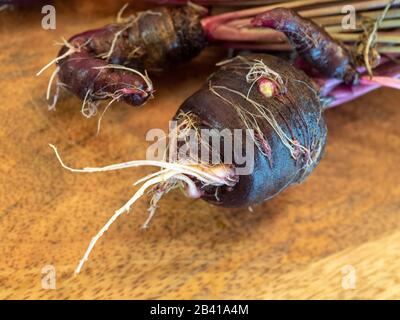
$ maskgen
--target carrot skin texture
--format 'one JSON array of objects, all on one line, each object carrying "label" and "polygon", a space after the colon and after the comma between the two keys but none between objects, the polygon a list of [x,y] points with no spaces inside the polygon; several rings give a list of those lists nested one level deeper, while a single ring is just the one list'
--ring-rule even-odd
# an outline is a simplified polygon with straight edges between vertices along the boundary
[{"label": "carrot skin texture", "polygon": [[[83,100],[88,95],[93,100],[101,100],[100,94],[108,93],[111,94],[123,89],[129,84],[133,85],[136,89],[133,93],[127,94],[123,96],[124,101],[132,105],[142,105],[148,98],[151,92],[146,92],[146,85],[141,77],[127,71],[108,69],[95,69],[107,66],[107,63],[101,59],[93,59],[87,52],[73,53],[69,59],[63,63],[59,73],[59,78],[61,82],[67,84],[69,90]],[[99,99],[94,95],[98,93]]]},{"label": "carrot skin texture", "polygon": [[[272,161],[255,146],[254,169],[251,174],[239,176],[239,181],[233,188],[223,187],[218,190],[218,200],[215,196],[215,188],[205,191],[201,198],[209,202],[226,207],[243,207],[259,203],[276,195],[290,185],[301,182],[311,173],[322,157],[326,141],[326,127],[320,102],[314,91],[314,85],[305,73],[295,68],[287,62],[279,58],[263,54],[249,56],[263,61],[270,68],[282,75],[286,83],[287,93],[281,97],[266,98],[256,89],[251,91],[249,96],[253,100],[263,105],[271,111],[278,123],[287,135],[295,139],[310,150],[310,157],[314,160],[311,165],[306,164],[307,160],[304,155],[294,159],[288,149],[283,144],[274,130],[266,121],[260,121],[259,125],[271,148]],[[245,79],[247,70],[239,67],[237,63],[233,61],[216,72],[202,88],[186,100],[178,110],[177,115],[183,112],[194,114],[207,127],[222,130],[226,128],[231,129],[246,129],[245,125],[234,108],[209,90],[209,85],[224,86],[240,91],[246,95],[251,85]],[[253,107],[247,102],[228,92],[218,91],[231,101],[240,104],[253,113]],[[245,154],[245,148],[243,144],[242,154]]]},{"label": "carrot skin texture", "polygon": [[328,77],[332,77],[343,80],[347,84],[355,84],[358,80],[358,74],[351,54],[344,45],[334,39],[322,28],[310,20],[302,18],[293,10],[282,8],[277,8],[256,16],[251,22],[253,26],[260,27],[268,27],[283,32],[288,38],[290,42],[296,49],[301,57],[305,59],[308,63],[324,75]]},{"label": "carrot skin texture", "polygon": [[[69,38],[68,44],[80,49],[58,62],[59,76],[61,81],[69,90],[83,100],[89,91],[89,98],[93,101],[107,99],[118,90],[125,92],[122,98],[131,105],[143,105],[151,95],[153,90],[140,75],[126,70],[109,68],[104,69],[108,64],[121,65],[134,69],[143,74],[147,70],[164,68],[190,59],[199,54],[206,45],[198,14],[190,8],[168,8],[162,7],[153,11],[138,13],[131,23],[111,24],[99,29],[87,31]],[[63,55],[69,49],[65,46],[59,51],[59,56]],[[103,58],[108,54],[108,59]],[[119,37],[115,37],[119,31]]]}]

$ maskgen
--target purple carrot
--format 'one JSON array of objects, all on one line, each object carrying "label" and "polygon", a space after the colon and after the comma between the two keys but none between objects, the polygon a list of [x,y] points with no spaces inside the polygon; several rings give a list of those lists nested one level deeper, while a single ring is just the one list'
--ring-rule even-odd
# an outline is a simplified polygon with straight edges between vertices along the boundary
[{"label": "purple carrot", "polygon": [[[122,100],[132,105],[142,105],[151,97],[154,89],[146,70],[160,70],[190,59],[200,53],[206,43],[200,21],[203,13],[191,7],[175,8],[160,7],[155,10],[139,12],[126,18],[119,16],[118,23],[111,24],[99,29],[84,32],[69,39],[60,51],[58,56],[55,60],[58,67],[59,85],[65,87],[87,103],[92,104],[105,99]],[[48,65],[38,73],[42,72]]]},{"label": "purple carrot", "polygon": [[284,33],[294,47],[304,59],[320,72],[326,76],[341,79],[347,84],[352,84],[357,82],[358,76],[352,56],[346,47],[332,38],[327,32],[310,20],[302,18],[292,10],[284,8],[277,8],[256,16],[251,22],[254,27],[266,27],[275,29]]}]

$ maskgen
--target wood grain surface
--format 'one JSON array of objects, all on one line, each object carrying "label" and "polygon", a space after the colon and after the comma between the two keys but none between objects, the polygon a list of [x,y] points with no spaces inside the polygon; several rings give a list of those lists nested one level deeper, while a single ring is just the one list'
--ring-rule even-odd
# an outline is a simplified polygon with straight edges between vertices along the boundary
[{"label": "wood grain surface", "polygon": [[[224,57],[225,52],[209,49],[194,61],[154,78],[157,88],[156,99],[141,108],[133,108],[121,103],[116,103],[106,115],[100,135],[96,136],[96,119],[86,120],[80,113],[80,101],[67,93],[63,94],[55,112],[48,112],[44,94],[51,71],[38,78],[34,74],[57,54],[58,48],[52,45],[55,40],[110,22],[121,4],[114,0],[113,6],[104,6],[105,1],[86,2],[71,1],[70,5],[57,5],[57,30],[47,31],[40,28],[41,10],[26,12],[0,12],[0,283],[0,299],[106,299],[190,298],[225,299],[238,298],[269,299],[319,299],[400,298],[400,124],[400,92],[387,89],[377,91],[348,104],[326,112],[329,134],[326,155],[317,169],[305,183],[287,190],[272,200],[255,207],[253,212],[243,209],[222,209],[203,202],[185,198],[179,191],[173,192],[161,201],[159,210],[149,230],[144,231],[139,228],[147,216],[147,199],[140,200],[130,213],[121,217],[100,240],[81,274],[74,278],[73,271],[92,237],[116,209],[120,207],[136,190],[131,184],[152,169],[134,169],[117,172],[90,174],[69,173],[61,168],[48,144],[55,143],[68,164],[75,166],[96,166],[145,157],[146,146],[145,135],[149,128],[167,128],[167,122],[184,99],[199,86],[214,69],[214,63]],[[53,265],[56,271],[56,290],[42,288],[42,267]],[[355,288],[349,289],[345,286],[348,269],[356,277]]]}]

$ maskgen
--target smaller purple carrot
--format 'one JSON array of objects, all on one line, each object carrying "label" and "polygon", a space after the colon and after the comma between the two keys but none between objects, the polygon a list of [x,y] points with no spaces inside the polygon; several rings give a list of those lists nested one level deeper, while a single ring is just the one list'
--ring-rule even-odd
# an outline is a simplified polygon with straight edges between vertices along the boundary
[{"label": "smaller purple carrot", "polygon": [[324,75],[328,77],[332,77],[343,80],[347,84],[353,84],[357,82],[358,76],[352,56],[345,46],[332,38],[324,29],[320,27],[310,20],[301,18],[295,11],[284,8],[277,8],[265,12],[256,16],[250,23],[256,27],[268,27],[284,33],[302,58],[304,58],[307,62]]}]

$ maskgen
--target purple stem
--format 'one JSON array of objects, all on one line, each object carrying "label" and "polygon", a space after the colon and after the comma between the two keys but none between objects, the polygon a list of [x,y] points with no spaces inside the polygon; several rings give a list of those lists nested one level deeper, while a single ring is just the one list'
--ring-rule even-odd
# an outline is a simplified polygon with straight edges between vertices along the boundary
[{"label": "purple stem", "polygon": [[[326,107],[329,108],[334,107],[350,101],[355,99],[363,95],[379,88],[383,86],[389,86],[390,82],[394,79],[400,79],[400,64],[390,61],[374,69],[375,81],[373,76],[369,81],[367,76],[365,75],[361,78],[365,80],[356,86],[349,86],[341,84],[332,90],[327,97],[329,98],[333,98],[333,101]],[[387,81],[389,83],[384,83]],[[400,82],[397,83],[400,85]]]}]

